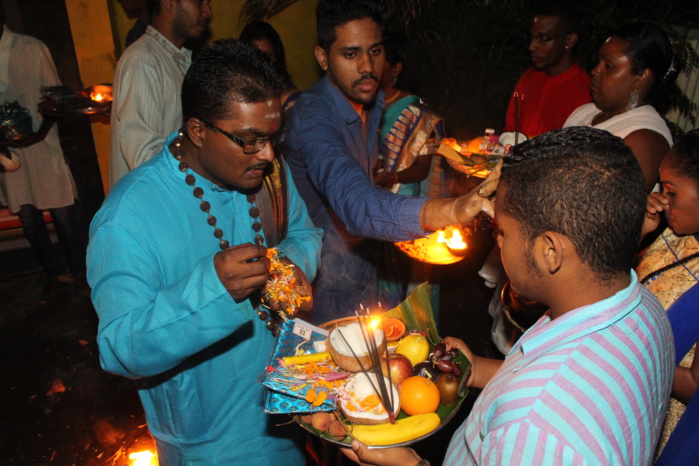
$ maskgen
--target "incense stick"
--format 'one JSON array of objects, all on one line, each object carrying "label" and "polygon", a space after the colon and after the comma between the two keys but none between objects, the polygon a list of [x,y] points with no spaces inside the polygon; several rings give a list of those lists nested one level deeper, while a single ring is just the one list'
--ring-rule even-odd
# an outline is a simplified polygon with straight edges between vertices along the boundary
[{"label": "incense stick", "polygon": [[[366,322],[367,316],[361,316],[355,311],[363,338],[373,365],[373,371],[376,376],[379,387],[381,391],[380,400],[387,412],[390,422],[395,423],[394,418],[392,398],[393,391],[391,388],[391,395],[389,396],[382,372],[378,350],[375,339],[375,332],[371,329],[367,329]],[[368,308],[366,312],[368,313]]]}]

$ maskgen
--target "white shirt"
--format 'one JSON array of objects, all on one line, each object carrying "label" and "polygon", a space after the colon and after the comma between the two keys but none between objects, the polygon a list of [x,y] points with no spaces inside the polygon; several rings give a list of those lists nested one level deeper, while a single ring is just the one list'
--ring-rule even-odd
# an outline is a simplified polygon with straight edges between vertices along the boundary
[{"label": "white shirt", "polygon": [[167,136],[182,126],[181,87],[185,74],[191,63],[191,51],[185,48],[178,48],[151,26],[147,27],[146,33],[125,50],[116,68],[113,86],[113,100],[111,113],[110,158],[110,186],[114,185],[124,175],[156,154],[161,148]]},{"label": "white shirt", "polygon": [[[619,137],[624,138],[634,131],[645,129],[653,131],[659,134],[665,138],[671,147],[673,143],[672,136],[668,127],[664,120],[652,106],[648,105],[643,105],[613,117],[593,127],[605,130]],[[564,128],[572,126],[586,126],[591,127],[593,118],[602,111],[592,103],[588,103],[577,108],[568,118],[564,124]]]},{"label": "white shirt", "polygon": [[[6,205],[12,213],[18,212],[22,204],[30,204],[40,209],[58,208],[74,204],[77,194],[75,184],[61,148],[57,128],[53,126],[44,140],[25,148],[12,148],[12,151],[20,156],[22,165],[17,171],[10,173],[0,173],[0,204]],[[14,33],[3,25],[3,34],[0,40],[0,104],[17,101],[20,106],[28,110],[32,118],[33,131],[37,132],[41,126],[43,118],[38,109],[42,86],[53,86],[61,84],[53,61],[46,44],[35,38]]]}]

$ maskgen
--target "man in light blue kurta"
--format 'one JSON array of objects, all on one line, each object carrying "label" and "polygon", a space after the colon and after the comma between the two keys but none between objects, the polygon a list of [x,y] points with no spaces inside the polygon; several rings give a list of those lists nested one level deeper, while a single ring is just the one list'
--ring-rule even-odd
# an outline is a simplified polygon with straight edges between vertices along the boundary
[{"label": "man in light blue kurta", "polygon": [[[260,166],[267,164],[275,157],[268,139],[279,127],[280,105],[276,88],[272,98],[262,96],[262,102],[245,103],[246,95],[211,100],[224,109],[211,112],[196,102],[190,110],[185,94],[198,96],[205,91],[214,96],[226,87],[211,85],[205,90],[190,86],[195,92],[186,92],[189,76],[217,72],[205,49],[188,73],[183,87],[184,135],[172,134],[159,154],[126,176],[111,192],[92,222],[88,258],[88,279],[92,289],[92,299],[100,319],[98,341],[103,369],[136,380],[150,430],[156,440],[160,464],[304,464],[302,452],[276,419],[263,413],[263,387],[258,381],[273,351],[275,340],[247,298],[234,299],[232,287],[221,272],[220,258],[245,247],[263,250],[257,262],[243,261],[241,268],[265,261],[263,248],[256,246],[248,194],[261,184]],[[312,280],[318,265],[322,231],[314,227],[289,174],[288,179],[288,229],[277,249]],[[214,58],[230,73],[245,73],[245,67],[261,67],[260,63],[241,63],[240,57],[226,55],[231,50],[249,61],[260,59],[252,51],[246,52],[236,41],[224,41]],[[232,247],[222,251],[193,190],[193,186],[204,189],[202,199],[210,204],[210,213]],[[236,142],[215,126],[239,135],[260,131]],[[242,163],[239,178],[226,174]],[[214,160],[228,162],[212,170]],[[184,172],[176,155],[189,166]],[[253,114],[238,109],[255,108]],[[194,186],[184,180],[192,175]],[[231,179],[241,182],[231,186]]]}]

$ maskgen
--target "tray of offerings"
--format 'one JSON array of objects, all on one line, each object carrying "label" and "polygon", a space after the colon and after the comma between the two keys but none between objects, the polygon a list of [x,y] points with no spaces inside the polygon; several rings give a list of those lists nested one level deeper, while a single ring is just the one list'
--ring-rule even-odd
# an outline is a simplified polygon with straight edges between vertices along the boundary
[{"label": "tray of offerings", "polygon": [[350,317],[329,322],[319,327],[314,327],[302,321],[290,319],[282,325],[278,344],[262,383],[268,388],[265,411],[271,413],[290,413],[302,428],[331,443],[349,448],[353,438],[357,438],[372,448],[385,448],[411,445],[432,435],[447,425],[458,411],[468,392],[464,385],[470,371],[470,362],[457,351],[446,351],[444,343],[430,341],[428,327],[419,328],[412,316],[403,319],[400,307],[386,313]]},{"label": "tray of offerings", "polygon": [[495,167],[503,155],[501,154],[486,154],[475,152],[470,152],[467,145],[462,145],[454,139],[450,138],[444,138],[441,143],[437,152],[444,157],[449,165],[454,169],[463,174],[480,178],[485,178]]}]

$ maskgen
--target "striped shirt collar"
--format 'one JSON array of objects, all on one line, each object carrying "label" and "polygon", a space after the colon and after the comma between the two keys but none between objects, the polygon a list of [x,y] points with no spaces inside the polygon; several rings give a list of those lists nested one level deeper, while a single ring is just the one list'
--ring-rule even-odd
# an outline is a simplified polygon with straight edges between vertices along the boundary
[{"label": "striped shirt collar", "polygon": [[630,284],[612,296],[596,303],[569,311],[562,316],[552,321],[548,312],[537,321],[519,340],[510,351],[508,357],[517,352],[522,352],[522,359],[520,367],[546,353],[574,340],[596,332],[612,325],[632,312],[641,299],[641,286],[634,271],[630,270]]},{"label": "striped shirt collar", "polygon": [[152,25],[148,25],[145,34],[153,38],[170,54],[177,65],[186,73],[191,63],[191,59],[192,51],[184,47],[178,49],[178,48],[156,29]]}]

